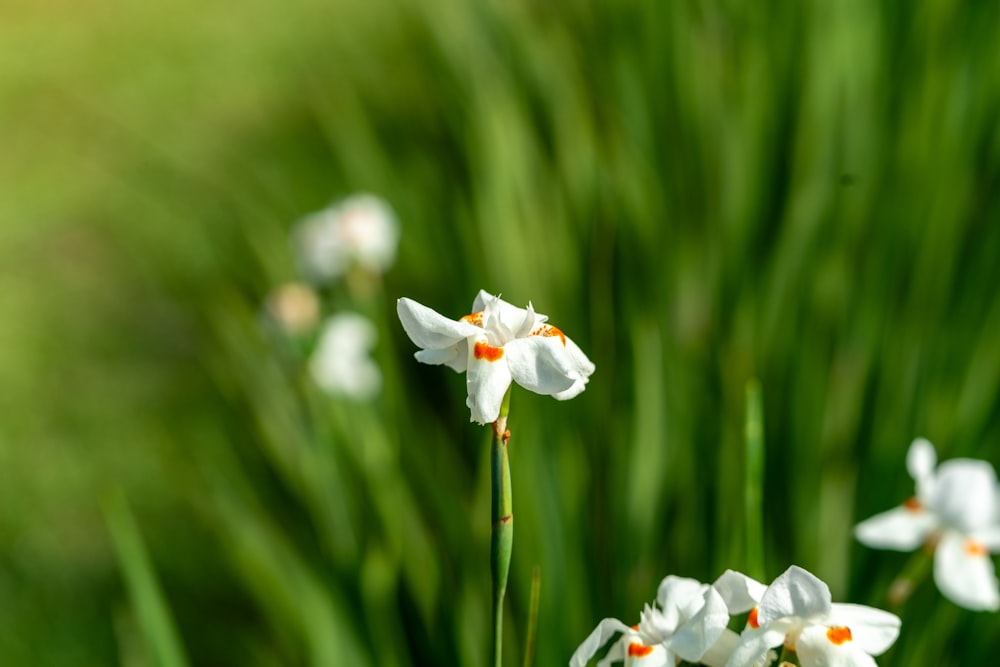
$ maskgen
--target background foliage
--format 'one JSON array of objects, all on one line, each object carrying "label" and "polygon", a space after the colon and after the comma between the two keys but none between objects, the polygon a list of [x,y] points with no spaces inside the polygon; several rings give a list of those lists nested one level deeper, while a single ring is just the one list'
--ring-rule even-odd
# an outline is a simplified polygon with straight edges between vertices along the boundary
[{"label": "background foliage", "polygon": [[[463,376],[417,364],[393,311],[404,294],[457,318],[481,286],[521,306],[530,300],[587,351],[598,367],[587,392],[567,404],[515,390],[511,420],[516,537],[508,609],[508,659],[522,650],[531,568],[541,565],[542,592],[536,665],[559,665],[604,615],[631,621],[668,572],[709,580],[744,563],[742,438],[745,384],[753,376],[763,384],[767,449],[764,522],[767,580],[796,562],[830,583],[836,599],[879,605],[907,555],[866,551],[851,539],[851,525],[912,493],[902,456],[914,435],[930,437],[942,455],[997,459],[1000,440],[1000,63],[997,4],[934,0],[911,2],[609,2],[221,1],[12,0],[0,14],[0,447],[0,654],[9,665],[483,665],[489,637],[487,430],[468,423]],[[404,226],[399,262],[372,291],[326,293],[328,307],[361,310],[377,320],[386,390],[373,406],[322,397],[260,327],[258,308],[270,288],[296,275],[285,234],[295,219],[357,189],[379,193],[393,204]],[[901,610],[903,633],[881,665],[979,664],[1000,650],[999,618],[954,608],[927,581]]]}]

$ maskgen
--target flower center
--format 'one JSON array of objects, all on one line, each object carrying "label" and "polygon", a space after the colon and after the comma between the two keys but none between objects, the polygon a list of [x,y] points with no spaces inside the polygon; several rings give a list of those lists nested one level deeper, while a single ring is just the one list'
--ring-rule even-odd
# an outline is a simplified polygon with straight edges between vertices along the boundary
[{"label": "flower center", "polygon": [[484,359],[490,362],[495,362],[503,357],[504,351],[501,347],[494,347],[482,342],[475,342],[473,353],[476,359]]},{"label": "flower center", "polygon": [[627,653],[629,657],[644,657],[650,654],[653,650],[653,646],[647,646],[639,642],[633,642],[629,644]]},{"label": "flower center", "polygon": [[988,550],[984,544],[970,538],[965,540],[963,547],[967,555],[974,557],[983,557],[988,554]]},{"label": "flower center", "polygon": [[758,613],[758,608],[754,606],[751,610],[748,617],[748,624],[751,628],[755,629],[759,628]]},{"label": "flower center", "polygon": [[828,628],[826,634],[828,639],[831,643],[839,646],[847,642],[852,641],[852,635],[850,629],[846,626],[834,626]]},{"label": "flower center", "polygon": [[915,497],[910,497],[903,504],[905,508],[911,512],[918,512],[922,510],[923,506],[921,502]]}]

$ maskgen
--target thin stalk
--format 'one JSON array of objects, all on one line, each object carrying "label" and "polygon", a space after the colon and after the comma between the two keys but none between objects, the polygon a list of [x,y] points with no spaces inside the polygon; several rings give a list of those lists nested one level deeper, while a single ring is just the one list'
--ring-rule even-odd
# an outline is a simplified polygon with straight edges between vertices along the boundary
[{"label": "thin stalk", "polygon": [[795,651],[783,646],[781,654],[778,660],[778,667],[799,667],[800,663]]},{"label": "thin stalk", "polygon": [[762,396],[760,384],[755,378],[746,384],[745,448],[745,499],[746,563],[747,571],[751,577],[760,580],[764,578],[763,525],[763,510],[764,460],[765,456]]},{"label": "thin stalk", "polygon": [[933,540],[915,552],[909,560],[901,573],[892,583],[887,594],[889,605],[896,610],[906,603],[915,588],[926,578],[930,571],[933,556],[934,544]]},{"label": "thin stalk", "polygon": [[493,432],[491,448],[491,480],[492,484],[491,505],[492,530],[491,537],[491,570],[493,586],[493,663],[494,667],[502,667],[502,635],[503,601],[507,584],[512,550],[513,528],[512,496],[507,446],[510,436],[507,426],[510,396],[509,387],[503,399],[498,419],[492,424]]},{"label": "thin stalk", "polygon": [[527,639],[525,649],[523,667],[532,667],[534,656],[537,628],[538,609],[540,602],[540,565],[535,565],[532,572],[532,576],[529,611]]}]

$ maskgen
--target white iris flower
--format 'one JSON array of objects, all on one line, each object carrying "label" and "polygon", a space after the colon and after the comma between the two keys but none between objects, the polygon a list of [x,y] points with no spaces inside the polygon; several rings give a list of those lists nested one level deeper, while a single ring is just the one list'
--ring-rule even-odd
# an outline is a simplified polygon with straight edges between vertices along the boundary
[{"label": "white iris flower", "polygon": [[956,604],[972,610],[1000,610],[1000,593],[993,563],[989,554],[1000,550],[1000,493],[994,468],[985,460],[953,459],[936,466],[937,459],[935,449],[929,441],[921,438],[913,442],[907,454],[907,469],[916,482],[916,495],[898,507],[876,515],[856,526],[855,533],[858,540],[869,547],[907,551],[926,545],[934,548],[934,577],[939,590]]},{"label": "white iris flower", "polygon": [[444,364],[456,371],[467,373],[467,404],[471,411],[471,420],[481,424],[492,423],[497,419],[503,397],[512,381],[531,391],[561,400],[572,398],[582,392],[595,367],[575,343],[555,327],[546,323],[547,316],[536,313],[530,303],[526,309],[518,308],[481,290],[473,302],[472,313],[457,320],[450,319],[408,298],[400,298],[397,303],[397,311],[404,329],[413,342],[422,349],[415,354],[418,361],[429,364]]},{"label": "white iris flower", "polygon": [[692,579],[668,576],[660,583],[655,606],[646,605],[636,626],[630,627],[617,619],[609,618],[602,620],[578,648],[569,661],[570,667],[583,667],[609,639],[618,633],[622,635],[598,665],[604,667],[613,663],[624,662],[626,667],[675,667],[680,660],[696,663],[703,660],[704,656],[723,634],[729,619],[725,602],[715,588]]},{"label": "white iris flower", "polygon": [[727,571],[713,585],[725,600],[731,613],[750,612],[747,625],[725,667],[765,667],[776,661],[778,652],[783,648],[795,652],[802,667],[872,667],[876,664],[872,656],[880,655],[893,644],[899,633],[900,619],[891,613],[861,605],[832,603],[831,594],[826,584],[802,568],[793,565],[767,587],[741,573]]},{"label": "white iris flower", "polygon": [[365,400],[372,398],[381,390],[382,378],[379,367],[370,354],[377,341],[377,329],[371,321],[359,314],[348,312],[341,312],[330,317],[325,321],[309,363],[310,374],[318,386],[329,394]]},{"label": "white iris flower", "polygon": [[370,273],[380,274],[390,268],[395,260],[400,235],[398,222],[389,205],[381,198],[368,194],[359,194],[348,198],[307,216],[297,223],[292,236],[293,244],[302,272],[312,282],[324,284],[341,276],[357,265]]}]

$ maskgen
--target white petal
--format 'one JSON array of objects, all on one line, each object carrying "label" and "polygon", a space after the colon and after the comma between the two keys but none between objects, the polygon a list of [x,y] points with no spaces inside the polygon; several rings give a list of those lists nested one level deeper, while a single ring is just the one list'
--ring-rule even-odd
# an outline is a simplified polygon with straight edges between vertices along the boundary
[{"label": "white petal", "polygon": [[[517,332],[526,326],[530,327],[536,317],[533,311],[529,313],[526,309],[519,308],[499,298],[487,295],[481,299],[478,296],[476,301],[484,301],[483,313],[484,317],[484,327],[498,339],[494,343],[505,344],[517,337]],[[526,320],[530,322],[526,325]]]},{"label": "white petal", "polygon": [[293,228],[291,240],[299,267],[308,280],[317,283],[322,283],[339,276],[347,270],[349,258],[338,235],[337,214],[330,209],[325,209],[300,219]]},{"label": "white petal", "polygon": [[568,400],[580,394],[584,389],[589,380],[589,376],[594,372],[595,366],[569,337],[565,337],[565,348],[570,357],[575,368],[574,370],[576,379],[573,385],[569,389],[552,395],[558,400]]},{"label": "white petal", "polygon": [[503,397],[511,383],[511,375],[504,348],[489,348],[490,352],[499,350],[501,355],[491,362],[488,358],[476,358],[477,346],[484,341],[479,342],[469,346],[467,357],[468,362],[467,373],[467,405],[471,411],[471,421],[483,424],[494,422],[498,417]]},{"label": "white petal", "polygon": [[[495,301],[499,301],[500,307],[503,310],[510,308],[516,311],[522,310],[505,301],[499,297],[491,294],[481,289],[477,294],[473,302],[472,308],[472,312],[477,312],[484,311],[489,303]],[[534,315],[538,324],[545,322],[548,316],[535,312],[532,307],[531,311]],[[517,319],[516,317],[511,319]]]},{"label": "white petal", "polygon": [[372,270],[383,271],[389,268],[394,262],[399,239],[399,226],[391,207],[379,197],[369,194],[358,194],[342,201],[331,210],[338,223],[337,235],[347,254],[362,265]]},{"label": "white petal", "polygon": [[463,372],[467,369],[468,342],[464,339],[449,348],[419,350],[414,355],[417,360],[423,363],[434,365],[446,365],[458,372]]},{"label": "white petal", "polygon": [[997,509],[997,479],[992,465],[985,461],[966,459],[952,459],[941,464],[938,468],[933,495],[928,501],[928,508],[935,512],[948,524],[966,532],[987,526],[993,523]]},{"label": "white petal", "polygon": [[664,643],[667,648],[684,660],[692,663],[700,661],[704,653],[712,646],[725,630],[729,620],[729,614],[724,600],[714,588],[708,587],[703,596],[704,601],[699,611],[679,627],[674,635]]},{"label": "white petal", "polygon": [[597,667],[609,667],[613,664],[619,664],[624,662],[627,658],[627,651],[629,643],[634,640],[635,632],[630,635],[623,635],[615,642],[602,659],[598,661]]},{"label": "white petal", "polygon": [[773,647],[781,645],[784,640],[785,634],[784,628],[780,630],[761,628],[756,630],[751,629],[745,630],[742,634],[741,639],[727,662],[725,667],[763,667],[770,664],[768,660],[768,655]]},{"label": "white petal", "polygon": [[912,443],[907,453],[906,460],[907,469],[912,478],[917,481],[933,475],[936,464],[936,452],[934,447],[927,439],[921,438],[917,438]]},{"label": "white petal", "polygon": [[940,539],[934,556],[934,576],[937,586],[944,595],[955,603],[968,609],[994,611],[1000,609],[1000,593],[993,563],[984,546],[970,541],[966,536],[954,531],[947,531]]},{"label": "white petal", "polygon": [[838,634],[837,629],[833,629],[820,625],[813,625],[804,629],[800,635],[796,645],[796,652],[800,660],[802,667],[876,667],[876,662],[856,642],[849,639],[845,640]]},{"label": "white petal", "polygon": [[[665,617],[672,620],[671,627],[675,628],[680,623],[694,615],[702,607],[704,600],[705,584],[694,579],[669,575],[659,583],[657,594],[657,601]],[[685,615],[681,610],[690,608],[694,607],[690,613]]]},{"label": "white petal", "polygon": [[435,311],[406,297],[397,300],[397,312],[403,327],[410,339],[419,347],[426,349],[441,349],[451,347],[463,339],[481,334],[483,330],[467,322],[448,319]]},{"label": "white petal", "polygon": [[905,506],[901,506],[878,514],[854,526],[855,537],[868,547],[904,551],[911,551],[923,544],[930,532],[936,527],[937,521],[936,517],[924,508],[911,509]]},{"label": "white petal", "polygon": [[552,397],[561,401],[569,400],[576,397],[585,390],[588,378],[575,380],[574,382],[569,388],[563,391],[552,394]]},{"label": "white petal", "polygon": [[598,625],[576,650],[570,659],[569,663],[570,667],[585,667],[588,662],[611,637],[618,633],[635,634],[633,630],[617,619],[605,618]]},{"label": "white petal", "polygon": [[644,649],[648,649],[649,653],[643,653],[635,655],[630,655],[626,653],[625,667],[676,667],[676,659],[670,651],[661,645],[655,645],[651,646],[643,646]]},{"label": "white petal", "polygon": [[989,551],[994,552],[1000,551],[1000,525],[992,525],[985,528],[974,531],[969,535],[985,546]]},{"label": "white petal", "polygon": [[514,332],[514,338],[523,338],[529,335],[539,324],[538,318],[531,303],[529,302],[525,310],[525,315],[519,327]]},{"label": "white petal", "polygon": [[746,612],[755,607],[763,596],[767,586],[741,573],[727,569],[713,584],[725,601],[730,612],[736,614]]},{"label": "white petal", "polygon": [[533,392],[545,395],[553,395],[566,391],[572,387],[576,381],[575,373],[570,358],[557,338],[546,338],[534,336],[511,341],[504,347],[512,377],[520,385]]},{"label": "white petal", "polygon": [[833,603],[827,625],[845,626],[850,628],[854,643],[863,649],[866,653],[877,656],[886,651],[895,641],[899,633],[901,621],[897,616],[889,612],[867,606],[844,603]]},{"label": "white petal", "polygon": [[700,662],[710,667],[724,667],[738,645],[740,641],[740,635],[726,628],[721,634],[714,644],[709,647],[702,656]]},{"label": "white petal", "polygon": [[317,385],[328,393],[363,399],[371,398],[380,390],[382,382],[380,368],[369,355],[377,340],[377,331],[375,325],[365,317],[354,313],[342,312],[328,318],[320,334],[317,345],[310,359],[309,371]]},{"label": "white petal", "polygon": [[829,612],[831,604],[831,596],[828,586],[816,577],[802,568],[793,565],[771,583],[762,597],[758,609],[758,621],[762,627],[775,620],[792,616],[807,618],[815,616],[824,616]]},{"label": "white petal", "polygon": [[492,295],[484,290],[480,289],[473,301],[472,308],[472,313],[480,312],[484,310],[487,303],[498,297]]}]

